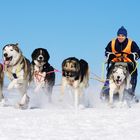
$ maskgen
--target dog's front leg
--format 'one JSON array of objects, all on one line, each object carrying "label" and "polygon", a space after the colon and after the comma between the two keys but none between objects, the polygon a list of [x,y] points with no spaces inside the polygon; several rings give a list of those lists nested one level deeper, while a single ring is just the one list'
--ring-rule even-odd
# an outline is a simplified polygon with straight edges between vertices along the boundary
[{"label": "dog's front leg", "polygon": [[37,92],[45,85],[45,81],[41,81],[43,82],[38,83],[34,91]]},{"label": "dog's front leg", "polygon": [[60,99],[58,100],[63,101],[64,95],[65,90],[67,83],[63,77],[62,79],[61,86]]},{"label": "dog's front leg", "polygon": [[109,104],[112,105],[113,105],[113,100],[114,90],[110,89],[109,94]]},{"label": "dog's front leg", "polygon": [[8,90],[9,90],[13,88],[14,88],[14,87],[17,83],[17,79],[13,79],[8,86]]},{"label": "dog's front leg", "polygon": [[110,80],[109,83],[109,106],[110,104],[113,108],[113,96],[115,92],[116,88],[116,86],[113,80]]},{"label": "dog's front leg", "polygon": [[18,103],[16,107],[22,109],[26,109],[28,106],[29,100],[29,96],[25,93],[22,97],[20,102]]},{"label": "dog's front leg", "polygon": [[63,101],[65,88],[65,85],[61,85],[61,90],[60,99],[58,100]]},{"label": "dog's front leg", "polygon": [[79,88],[75,88],[74,95],[74,99],[75,109],[77,110],[78,109],[79,101],[79,96],[80,92],[79,94]]},{"label": "dog's front leg", "polygon": [[123,101],[124,90],[123,86],[120,90],[119,95],[119,102],[122,103]]}]

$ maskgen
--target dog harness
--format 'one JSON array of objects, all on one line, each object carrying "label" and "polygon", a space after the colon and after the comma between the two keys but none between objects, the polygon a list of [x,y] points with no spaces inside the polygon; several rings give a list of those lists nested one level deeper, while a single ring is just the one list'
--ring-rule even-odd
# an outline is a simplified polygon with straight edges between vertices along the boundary
[{"label": "dog harness", "polygon": [[34,72],[34,76],[36,81],[39,82],[44,81],[42,80],[46,81],[45,76],[46,78],[46,75],[56,72],[60,72],[60,73],[62,72],[56,69],[55,69],[52,71],[47,72],[44,74],[43,72],[35,71]]},{"label": "dog harness", "polygon": [[43,73],[38,71],[34,71],[34,77],[35,83],[43,81],[45,81],[45,76],[47,76]]},{"label": "dog harness", "polygon": [[[4,65],[4,70],[6,73],[8,77],[8,78],[12,80],[13,78],[16,79],[20,76],[20,72],[23,68],[25,65],[25,71],[24,69],[25,73],[27,72],[27,64],[25,60],[25,58],[22,59],[18,62],[20,62],[16,67],[16,68],[15,72],[12,72],[13,67],[6,65]],[[24,64],[20,64],[23,62],[24,60]],[[25,74],[25,76],[26,78],[27,74]],[[17,64],[17,63],[16,62],[16,64]]]},{"label": "dog harness", "polygon": [[128,59],[128,54],[131,54],[131,48],[132,40],[128,39],[128,41],[127,45],[124,50],[123,49],[121,53],[118,53],[115,49],[115,45],[116,39],[113,39],[111,43],[111,47],[112,51],[115,55],[116,56],[113,60],[112,58],[112,62],[132,62],[132,61],[129,57]]}]

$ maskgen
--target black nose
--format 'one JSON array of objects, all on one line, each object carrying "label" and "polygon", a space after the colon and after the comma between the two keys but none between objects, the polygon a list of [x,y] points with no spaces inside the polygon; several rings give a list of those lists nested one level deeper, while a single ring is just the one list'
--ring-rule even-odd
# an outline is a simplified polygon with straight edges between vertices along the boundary
[{"label": "black nose", "polygon": [[66,75],[69,76],[69,72],[66,72]]},{"label": "black nose", "polygon": [[39,56],[39,60],[42,60],[44,58],[41,56]]},{"label": "black nose", "polygon": [[70,72],[66,72],[66,76],[69,76],[67,77],[71,76]]},{"label": "black nose", "polygon": [[120,79],[120,76],[117,76],[118,79]]},{"label": "black nose", "polygon": [[4,57],[7,57],[9,55],[6,53],[4,53]]}]

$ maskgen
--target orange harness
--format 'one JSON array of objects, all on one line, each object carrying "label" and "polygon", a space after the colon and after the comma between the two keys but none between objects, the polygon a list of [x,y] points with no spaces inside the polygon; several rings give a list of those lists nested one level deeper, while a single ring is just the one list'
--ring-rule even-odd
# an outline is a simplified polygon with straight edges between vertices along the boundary
[{"label": "orange harness", "polygon": [[112,59],[112,62],[132,62],[132,60],[127,57],[129,53],[130,55],[131,53],[131,48],[132,40],[128,39],[128,42],[126,47],[123,51],[122,49],[122,53],[118,53],[115,49],[115,44],[116,40],[114,38],[111,43],[112,52],[115,54],[116,58]]}]

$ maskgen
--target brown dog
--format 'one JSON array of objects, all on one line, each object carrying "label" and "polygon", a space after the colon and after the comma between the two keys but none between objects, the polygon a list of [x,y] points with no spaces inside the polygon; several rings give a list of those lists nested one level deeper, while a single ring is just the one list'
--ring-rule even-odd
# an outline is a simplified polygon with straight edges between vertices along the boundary
[{"label": "brown dog", "polygon": [[62,82],[61,93],[63,97],[64,93],[65,87],[70,87],[72,89],[74,96],[75,108],[77,108],[79,104],[79,99],[81,95],[82,97],[85,88],[87,88],[89,84],[89,68],[88,63],[84,60],[83,59],[79,60],[78,59],[74,57],[70,57],[70,58],[65,59],[62,64]]}]

